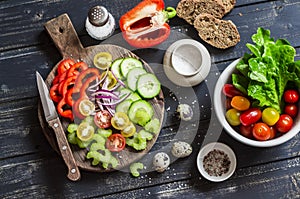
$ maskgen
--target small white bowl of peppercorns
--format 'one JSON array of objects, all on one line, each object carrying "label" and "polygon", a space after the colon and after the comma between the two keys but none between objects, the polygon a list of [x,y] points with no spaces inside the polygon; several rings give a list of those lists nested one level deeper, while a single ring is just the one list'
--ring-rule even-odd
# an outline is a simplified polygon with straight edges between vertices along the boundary
[{"label": "small white bowl of peppercorns", "polygon": [[226,145],[222,143],[218,142],[213,142],[206,145],[202,148],[201,149],[197,157],[197,166],[199,171],[202,176],[208,180],[215,182],[220,182],[225,180],[232,176],[236,168],[236,157],[232,149]]},{"label": "small white bowl of peppercorns", "polygon": [[[263,94],[260,90],[255,91],[252,90],[252,96],[243,93],[235,86],[232,74],[240,74],[240,71],[235,67],[243,61],[241,58],[231,63],[221,74],[216,84],[214,92],[214,107],[218,120],[222,124],[224,129],[235,139],[247,145],[258,147],[270,147],[279,145],[288,141],[298,134],[300,131],[300,118],[299,109],[300,105],[299,94],[299,88],[291,86],[292,84],[287,83],[287,86],[281,91],[282,95],[280,99],[280,108],[274,108],[274,104],[268,105],[270,106],[259,107],[257,103],[259,101],[252,98],[255,94],[259,98],[268,96],[268,92],[267,88]],[[249,84],[247,92],[250,85],[253,90],[255,88],[253,85]],[[279,82],[275,81],[273,82],[277,84]]]}]

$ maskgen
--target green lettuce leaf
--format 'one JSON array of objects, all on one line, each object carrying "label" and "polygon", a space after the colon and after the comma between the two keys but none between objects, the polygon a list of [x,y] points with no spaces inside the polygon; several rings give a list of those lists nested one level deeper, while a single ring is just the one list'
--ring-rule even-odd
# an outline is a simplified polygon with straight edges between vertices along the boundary
[{"label": "green lettuce leaf", "polygon": [[[254,104],[261,108],[266,107],[272,107],[276,109],[280,112],[282,112],[282,97],[287,85],[291,82],[300,89],[300,61],[293,61],[296,54],[296,50],[290,44],[286,39],[279,39],[275,42],[273,38],[270,37],[270,31],[262,28],[258,28],[257,33],[252,36],[252,40],[254,44],[246,44],[252,54],[245,54],[243,58],[237,65],[236,68],[240,73],[241,75],[232,74],[232,80],[235,87],[243,92],[246,91],[249,96],[253,98]],[[247,78],[245,80],[241,77]]]}]

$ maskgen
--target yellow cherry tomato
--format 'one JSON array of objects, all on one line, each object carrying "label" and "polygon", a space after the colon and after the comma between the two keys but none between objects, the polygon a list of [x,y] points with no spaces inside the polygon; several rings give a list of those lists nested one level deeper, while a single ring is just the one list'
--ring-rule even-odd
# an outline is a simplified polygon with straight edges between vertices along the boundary
[{"label": "yellow cherry tomato", "polygon": [[83,100],[79,102],[79,112],[84,116],[88,116],[95,111],[95,107],[94,103],[87,99],[83,99]]},{"label": "yellow cherry tomato", "polygon": [[276,124],[280,117],[280,116],[279,112],[275,109],[271,107],[267,107],[269,108],[265,108],[262,113],[262,121],[267,124],[267,125],[272,126]]},{"label": "yellow cherry tomato", "polygon": [[136,131],[136,129],[135,125],[131,122],[130,121],[129,125],[122,130],[121,129],[121,134],[125,137],[130,137],[134,135]]},{"label": "yellow cherry tomato", "polygon": [[110,53],[106,52],[99,52],[101,53],[97,53],[94,57],[94,60],[93,61],[95,66],[100,69],[104,70],[110,67],[112,63],[112,55]]},{"label": "yellow cherry tomato", "polygon": [[130,122],[129,118],[128,118],[127,114],[126,114],[122,112],[116,112],[114,116],[112,117],[111,122],[112,126],[116,129],[118,130],[122,130],[128,126]]},{"label": "yellow cherry tomato", "polygon": [[233,108],[231,109],[230,109],[227,111],[225,116],[229,124],[233,126],[237,126],[240,125],[241,121],[240,123],[240,112],[237,110]]},{"label": "yellow cherry tomato", "polygon": [[[117,80],[114,76],[111,71],[108,71],[108,73],[106,77],[106,80],[104,81],[108,81],[107,89],[108,87],[108,89],[112,89],[117,83]],[[100,77],[102,79],[104,77],[105,73],[102,73]]]},{"label": "yellow cherry tomato", "polygon": [[95,130],[93,126],[92,127],[89,123],[85,122],[83,122],[79,124],[76,134],[79,139],[83,141],[87,141],[91,139],[93,137],[94,133]]}]

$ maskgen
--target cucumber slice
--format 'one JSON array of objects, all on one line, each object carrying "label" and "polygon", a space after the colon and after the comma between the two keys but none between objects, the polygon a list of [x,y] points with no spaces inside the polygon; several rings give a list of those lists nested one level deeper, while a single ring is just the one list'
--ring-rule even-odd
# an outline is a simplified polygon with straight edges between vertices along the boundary
[{"label": "cucumber slice", "polygon": [[120,69],[122,76],[127,77],[127,74],[131,69],[136,68],[143,68],[143,65],[141,61],[135,58],[129,57],[127,58],[126,58],[122,61],[120,65]]},{"label": "cucumber slice", "polygon": [[150,121],[154,113],[153,107],[152,107],[150,103],[144,100],[140,100],[133,102],[128,111],[128,114],[129,118],[133,123],[138,124],[142,126],[146,125],[148,121]]},{"label": "cucumber slice", "polygon": [[133,101],[134,100],[128,99],[127,99],[123,101],[116,106],[116,112],[123,112],[127,114],[130,106],[131,106],[131,105]]},{"label": "cucumber slice", "polygon": [[131,99],[132,101],[136,101],[142,99],[138,93],[134,92],[133,93],[130,89],[124,88],[123,87],[120,91],[120,95],[119,93],[120,98],[121,98],[126,95],[126,94],[131,93],[126,99],[127,101],[127,99]]},{"label": "cucumber slice", "polygon": [[140,95],[144,98],[149,99],[154,97],[159,94],[159,93],[161,89],[161,84],[157,78],[156,77],[156,76],[150,73],[140,75],[137,81],[137,90]]},{"label": "cucumber slice", "polygon": [[127,75],[127,84],[130,90],[131,89],[132,91],[136,91],[137,87],[137,80],[140,75],[145,74],[147,73],[145,69],[141,68],[134,68],[130,70]]},{"label": "cucumber slice", "polygon": [[111,70],[115,76],[119,79],[124,79],[124,78],[121,73],[120,68],[120,66],[122,62],[124,59],[125,58],[121,58],[114,60],[111,66]]}]

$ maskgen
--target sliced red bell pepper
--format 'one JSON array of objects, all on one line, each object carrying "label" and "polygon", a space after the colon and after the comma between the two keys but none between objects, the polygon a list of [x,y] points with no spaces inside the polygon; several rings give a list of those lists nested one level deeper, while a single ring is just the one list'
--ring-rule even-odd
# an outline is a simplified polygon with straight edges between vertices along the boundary
[{"label": "sliced red bell pepper", "polygon": [[176,12],[174,8],[168,7],[165,12],[164,7],[164,0],[144,0],[131,10],[129,11],[120,18],[119,24],[123,34],[123,38],[131,45],[138,48],[145,48],[154,46],[159,44],[166,40],[170,34],[170,28],[166,21],[176,15]]},{"label": "sliced red bell pepper", "polygon": [[74,65],[76,63],[71,59],[65,59],[63,60],[58,64],[58,68],[57,69],[58,75],[61,75],[62,74]]},{"label": "sliced red bell pepper", "polygon": [[63,117],[68,118],[72,121],[74,120],[73,113],[72,111],[68,106],[66,102],[65,98],[62,98],[58,103],[56,109],[57,107],[58,114]]}]

